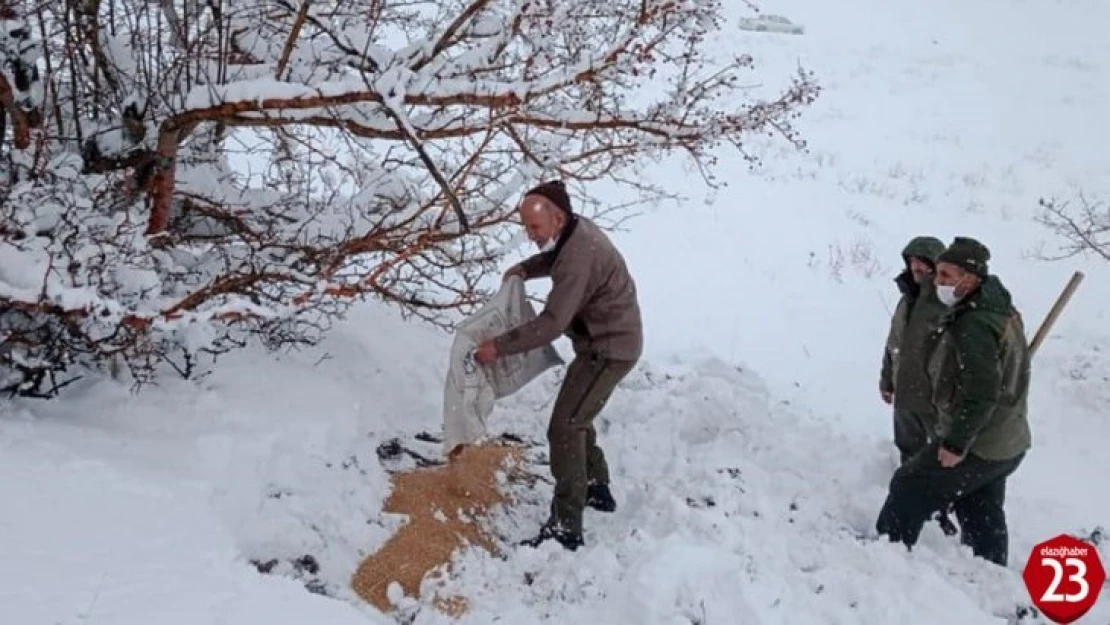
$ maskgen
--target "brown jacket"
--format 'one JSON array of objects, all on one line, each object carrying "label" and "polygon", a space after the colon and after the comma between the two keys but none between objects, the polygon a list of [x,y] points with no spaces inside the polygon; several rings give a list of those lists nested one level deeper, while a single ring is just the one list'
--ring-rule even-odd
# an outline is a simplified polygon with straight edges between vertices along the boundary
[{"label": "brown jacket", "polygon": [[586,217],[574,216],[564,229],[554,250],[536,255],[521,263],[527,278],[551,277],[553,285],[544,309],[534,320],[513,329],[494,340],[500,354],[512,354],[527,351],[550,343],[564,333],[570,338],[577,354],[595,353],[603,357],[618,360],[637,361],[643,349],[642,322],[635,283],[628,270],[624,258],[600,228]]}]

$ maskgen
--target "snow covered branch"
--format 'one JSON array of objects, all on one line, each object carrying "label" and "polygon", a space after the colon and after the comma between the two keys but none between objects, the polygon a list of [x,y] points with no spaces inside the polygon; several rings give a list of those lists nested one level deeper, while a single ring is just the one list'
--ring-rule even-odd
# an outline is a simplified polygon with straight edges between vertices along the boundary
[{"label": "snow covered branch", "polygon": [[[606,179],[632,186],[648,197],[669,192],[630,175],[643,161],[674,152],[685,154],[709,177],[717,148],[730,145],[747,156],[746,137],[770,134],[803,148],[791,122],[820,92],[809,73],[784,77],[782,91],[760,100],[747,96],[740,80],[754,65],[747,55],[718,59],[709,55],[722,20],[720,0],[404,0],[164,0],[144,4],[117,0],[63,0],[6,16],[0,46],[7,69],[0,77],[0,105],[13,130],[0,201],[0,330],[0,369],[48,371],[47,363],[122,358],[129,364],[156,361],[172,351],[221,350],[257,335],[277,345],[318,335],[352,300],[373,294],[433,323],[450,324],[450,313],[481,301],[480,281],[498,261],[497,240],[513,217],[518,193],[541,177],[559,176],[571,184]],[[57,352],[12,347],[17,328],[22,336],[55,337]]]}]

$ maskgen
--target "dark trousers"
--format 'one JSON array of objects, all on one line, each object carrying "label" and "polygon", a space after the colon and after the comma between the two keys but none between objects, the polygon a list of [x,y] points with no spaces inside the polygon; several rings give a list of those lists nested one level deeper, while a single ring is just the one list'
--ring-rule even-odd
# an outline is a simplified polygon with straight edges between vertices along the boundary
[{"label": "dark trousers", "polygon": [[904,464],[928,444],[929,440],[925,424],[913,411],[902,408],[894,408],[893,425],[894,442],[900,453],[902,465]]},{"label": "dark trousers", "polygon": [[635,362],[608,359],[596,354],[579,354],[569,365],[553,409],[547,435],[550,449],[550,465],[555,484],[549,525],[570,533],[581,533],[588,483],[609,483],[609,471],[604,453],[598,444],[594,421],[621,380],[633,369]]},{"label": "dark trousers", "polygon": [[1006,482],[1023,460],[1024,454],[1005,461],[990,461],[968,454],[956,467],[944,468],[938,461],[938,443],[929,444],[895,472],[891,480],[888,495],[875,524],[879,535],[887,535],[891,541],[902,542],[908,547],[915,545],[925,523],[936,512],[952,505],[960,525],[962,543],[970,547],[975,555],[1002,566],[1006,565],[1008,558],[1008,531],[1004,509]]},{"label": "dark trousers", "polygon": [[[914,411],[903,408],[895,408],[893,422],[895,444],[900,453],[900,464],[904,465],[928,445],[930,439],[925,421]],[[957,528],[952,524],[949,514],[953,512],[951,504],[937,513],[936,518],[946,534],[951,535],[957,532]]]}]

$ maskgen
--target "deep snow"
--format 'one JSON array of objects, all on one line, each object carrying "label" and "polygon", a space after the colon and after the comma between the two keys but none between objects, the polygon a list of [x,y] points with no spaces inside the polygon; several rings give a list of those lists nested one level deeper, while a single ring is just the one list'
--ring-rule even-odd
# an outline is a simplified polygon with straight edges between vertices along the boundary
[{"label": "deep snow", "polygon": [[[1110,500],[1102,477],[1110,473],[1110,372],[1106,262],[1040,263],[1025,256],[1051,234],[1032,222],[1037,197],[1082,189],[1110,197],[1108,102],[1110,45],[1102,31],[1110,10],[1093,0],[1046,3],[994,0],[975,3],[785,0],[760,6],[806,27],[804,36],[729,32],[729,44],[754,53],[762,76],[789,72],[798,61],[816,70],[826,92],[800,124],[812,153],[777,152],[752,174],[736,158],[720,170],[730,184],[709,206],[689,174],[667,165],[652,174],[692,196],[689,204],[649,212],[616,236],[640,282],[648,332],[648,355],[605,412],[601,439],[609,453],[620,510],[614,515],[587,514],[587,549],[572,555],[553,549],[515,551],[507,562],[469,553],[454,584],[476,604],[467,622],[570,622],[589,617],[608,623],[994,623],[1028,599],[1019,572],[1032,545],[1059,533],[1110,525]],[[48,403],[9,402],[0,406],[0,555],[0,624],[390,622],[351,596],[345,585],[361,557],[381,544],[400,520],[378,512],[389,485],[374,448],[389,438],[437,428],[449,337],[400,321],[394,312],[369,304],[358,309],[318,350],[276,358],[246,351],[226,358],[216,373],[194,385],[170,379],[136,397],[110,382],[73,386],[64,400]],[[1074,268],[1086,271],[1086,280],[1036,359],[1032,403],[1034,449],[1010,484],[1011,564],[1005,571],[972,559],[931,525],[914,553],[883,543],[859,543],[853,535],[870,531],[895,461],[889,413],[876,392],[881,345],[896,295],[892,279],[904,240],[921,233],[978,236],[994,250],[994,268],[1012,289],[1031,335]],[[540,439],[558,378],[557,370],[497,407],[497,428]],[[534,531],[550,491],[542,485],[496,522],[508,540]],[[312,553],[322,568],[309,580],[341,601],[307,592],[287,564],[263,577],[248,560],[291,559]],[[1083,623],[1110,623],[1110,601],[1105,595]],[[443,620],[426,608],[414,616],[418,624]]]}]

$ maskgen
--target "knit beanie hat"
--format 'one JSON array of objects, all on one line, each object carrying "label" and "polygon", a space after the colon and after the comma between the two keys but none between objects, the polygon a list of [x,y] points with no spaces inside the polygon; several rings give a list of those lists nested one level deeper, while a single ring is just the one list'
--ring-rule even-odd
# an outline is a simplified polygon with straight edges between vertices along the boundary
[{"label": "knit beanie hat", "polygon": [[539,185],[528,191],[524,196],[533,195],[539,195],[547,199],[560,209],[569,215],[573,215],[570,199],[563,182],[559,180],[553,180]]},{"label": "knit beanie hat", "polygon": [[981,277],[987,277],[989,273],[988,262],[991,256],[988,248],[977,240],[967,237],[955,237],[952,243],[936,259],[938,263],[944,262],[956,265]]}]

